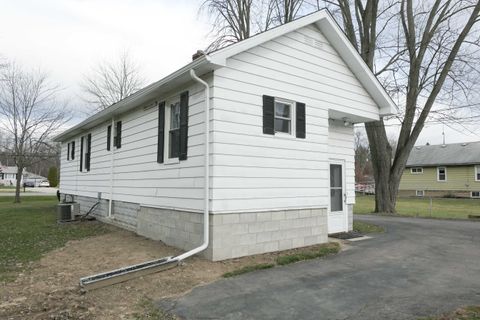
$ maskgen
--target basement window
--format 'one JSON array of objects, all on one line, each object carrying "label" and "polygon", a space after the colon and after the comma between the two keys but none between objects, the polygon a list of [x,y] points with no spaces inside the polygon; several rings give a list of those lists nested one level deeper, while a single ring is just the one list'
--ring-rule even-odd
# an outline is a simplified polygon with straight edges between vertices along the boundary
[{"label": "basement window", "polygon": [[424,197],[424,190],[416,190],[416,196],[419,197]]},{"label": "basement window", "polygon": [[421,167],[413,167],[415,168],[411,168],[411,174],[423,174],[423,168]]},{"label": "basement window", "polygon": [[471,197],[474,198],[480,198],[480,191],[472,191],[471,193]]}]

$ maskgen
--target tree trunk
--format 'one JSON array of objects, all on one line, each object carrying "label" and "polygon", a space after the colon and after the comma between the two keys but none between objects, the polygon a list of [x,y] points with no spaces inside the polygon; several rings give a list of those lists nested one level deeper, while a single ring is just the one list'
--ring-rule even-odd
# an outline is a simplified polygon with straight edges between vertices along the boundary
[{"label": "tree trunk", "polygon": [[20,203],[20,194],[22,185],[21,185],[23,173],[24,168],[22,167],[24,166],[18,166],[17,172],[16,187],[15,194],[15,198],[14,203]]},{"label": "tree trunk", "polygon": [[384,125],[382,120],[364,124],[365,126],[371,150],[372,166],[375,182],[375,212],[386,213],[395,213],[396,199],[400,178],[396,175],[392,173],[392,149],[388,141]]}]

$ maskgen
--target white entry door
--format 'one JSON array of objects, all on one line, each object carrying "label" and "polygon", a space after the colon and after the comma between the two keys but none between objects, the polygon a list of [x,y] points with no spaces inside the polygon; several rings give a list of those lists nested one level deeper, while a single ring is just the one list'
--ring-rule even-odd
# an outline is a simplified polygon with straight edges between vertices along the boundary
[{"label": "white entry door", "polygon": [[329,234],[347,231],[346,212],[347,212],[345,202],[345,173],[344,169],[345,167],[344,162],[338,161],[330,163],[330,200],[328,216],[328,232]]}]

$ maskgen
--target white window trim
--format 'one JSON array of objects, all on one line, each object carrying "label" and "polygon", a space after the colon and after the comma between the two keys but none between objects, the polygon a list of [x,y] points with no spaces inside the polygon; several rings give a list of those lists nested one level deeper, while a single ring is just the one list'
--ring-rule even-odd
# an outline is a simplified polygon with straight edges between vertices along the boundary
[{"label": "white window trim", "polygon": [[167,165],[180,163],[179,157],[175,158],[169,158],[169,153],[170,147],[169,143],[170,121],[171,109],[171,105],[177,103],[177,101],[180,105],[180,96],[174,96],[176,97],[172,98],[165,103],[164,136],[164,160],[163,164]]},{"label": "white window trim", "polygon": [[[471,198],[480,198],[480,192],[480,191],[473,191],[471,193]],[[479,196],[474,196],[473,193],[477,193],[478,192],[479,194]]]},{"label": "white window trim", "polygon": [[[410,171],[411,173],[412,174],[423,174],[423,167],[412,167]],[[419,172],[415,172],[412,170],[417,169],[418,171],[418,169],[422,170]]]},{"label": "white window trim", "polygon": [[[424,197],[425,195],[425,191],[423,190],[416,190],[416,196],[419,197]],[[421,195],[419,194],[420,192],[421,194]]]},{"label": "white window trim", "polygon": [[[446,182],[448,181],[447,174],[447,167],[441,167],[437,167],[437,182]],[[440,175],[439,170],[442,168],[443,168],[445,172],[445,180],[440,180],[439,177]]]},{"label": "white window trim", "polygon": [[478,176],[480,172],[480,165],[475,165],[475,181],[478,181],[476,182],[480,181],[480,179],[478,179]]},{"label": "white window trim", "polygon": [[[275,97],[274,100],[274,136],[295,138],[296,136],[296,126],[295,128],[296,123],[295,118],[296,120],[296,105],[294,101],[284,99]],[[286,104],[290,105],[290,133],[281,132],[275,130],[275,120],[276,118],[288,120],[287,118],[281,117],[277,117],[276,114],[276,104],[277,102]]]}]

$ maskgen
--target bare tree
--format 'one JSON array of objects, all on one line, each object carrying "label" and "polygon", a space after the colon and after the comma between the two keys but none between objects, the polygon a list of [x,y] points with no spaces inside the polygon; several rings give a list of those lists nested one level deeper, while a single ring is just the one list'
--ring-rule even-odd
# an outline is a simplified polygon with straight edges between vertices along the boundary
[{"label": "bare tree", "polygon": [[[424,1],[402,0],[316,0],[292,1],[270,0],[267,10],[274,12],[265,15],[273,20],[268,26],[288,22],[293,16],[326,7],[340,20],[347,37],[371,70],[381,81],[391,96],[398,99],[401,113],[396,116],[400,123],[400,133],[393,149],[386,132],[385,119],[365,124],[369,142],[376,188],[375,212],[394,213],[400,180],[410,153],[428,119],[443,123],[454,122],[461,120],[451,115],[461,108],[472,106],[473,98],[478,98],[480,74],[479,61],[480,31],[477,25],[480,8],[480,0],[434,0]],[[217,15],[217,23],[227,30],[237,28],[227,19],[223,19],[223,15]],[[438,101],[449,107],[439,110],[431,110]],[[232,38],[231,43],[244,38]],[[230,2],[226,0],[216,0],[221,3]],[[473,121],[475,117],[466,117]]]},{"label": "bare tree", "polygon": [[43,158],[43,151],[55,148],[49,144],[50,136],[68,120],[66,106],[58,102],[57,97],[59,90],[58,86],[52,85],[46,74],[38,71],[27,71],[14,63],[9,63],[0,72],[0,128],[10,136],[12,141],[6,148],[8,155],[12,157],[17,168],[15,203],[20,202],[21,178],[26,167]]},{"label": "bare tree", "polygon": [[207,49],[207,51],[213,51],[248,38],[257,33],[265,31],[273,27],[293,21],[296,18],[305,10],[312,10],[313,6],[304,7],[305,0],[205,0],[201,7],[201,11],[204,10],[209,14],[213,21],[213,30],[214,40]]},{"label": "bare tree", "polygon": [[212,33],[214,33],[215,40],[211,43],[207,49],[207,51],[213,51],[217,49],[242,40],[249,38],[251,34],[252,20],[253,13],[252,11],[253,7],[252,6],[253,0],[206,0],[201,4],[200,11],[204,10],[209,14],[213,21],[213,26]]},{"label": "bare tree", "polygon": [[[469,82],[469,78],[472,73],[478,75],[477,65],[480,60],[478,55],[479,37],[478,30],[475,26],[479,19],[480,2],[476,0],[436,0],[415,2],[411,0],[385,1],[373,0],[362,1],[336,0],[335,5],[343,22],[346,35],[358,51],[368,66],[375,74],[380,75],[391,92],[403,100],[401,113],[398,117],[401,123],[401,127],[394,156],[386,133],[384,120],[369,123],[365,125],[370,145],[376,188],[375,212],[394,213],[400,180],[410,153],[427,119],[432,116],[432,108],[437,100],[453,105],[460,96],[465,102],[468,98],[473,82]],[[393,44],[381,43],[381,36],[394,35],[396,39]],[[380,67],[378,62],[384,62]]]},{"label": "bare tree", "polygon": [[84,81],[82,87],[86,95],[83,99],[90,104],[93,110],[89,112],[102,110],[125,98],[134,93],[143,87],[144,80],[141,74],[139,66],[134,61],[130,54],[125,50],[116,61],[111,62],[105,61],[97,65],[90,74],[84,77]]},{"label": "bare tree", "polygon": [[271,0],[271,7],[274,11],[274,18],[278,24],[284,24],[293,21],[298,16],[302,9],[304,4],[305,0]]},{"label": "bare tree", "polygon": [[368,178],[371,173],[371,163],[370,152],[368,142],[365,134],[363,130],[356,129],[354,139],[355,163],[355,183],[362,183],[366,182],[365,179],[366,175]]}]

